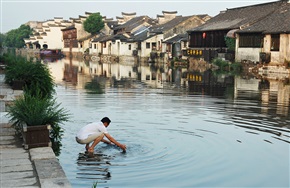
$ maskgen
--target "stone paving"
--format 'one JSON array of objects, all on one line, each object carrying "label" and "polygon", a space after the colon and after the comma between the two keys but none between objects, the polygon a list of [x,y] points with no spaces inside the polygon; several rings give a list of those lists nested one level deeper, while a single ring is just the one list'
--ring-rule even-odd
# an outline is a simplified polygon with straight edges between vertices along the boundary
[{"label": "stone paving", "polygon": [[71,188],[71,186],[51,147],[42,147],[25,150],[23,146],[23,142],[20,137],[17,135],[15,130],[9,122],[7,115],[7,106],[18,96],[22,94],[22,91],[11,90],[4,82],[4,74],[0,74],[0,170],[0,188],[20,187],[27,188],[56,188],[60,187]]}]

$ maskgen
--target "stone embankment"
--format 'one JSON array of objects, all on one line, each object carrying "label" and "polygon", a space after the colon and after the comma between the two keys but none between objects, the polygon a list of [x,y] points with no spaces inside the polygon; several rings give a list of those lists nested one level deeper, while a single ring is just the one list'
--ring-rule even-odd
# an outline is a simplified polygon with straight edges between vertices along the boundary
[{"label": "stone embankment", "polygon": [[23,146],[23,141],[19,137],[7,118],[7,106],[18,96],[22,94],[22,91],[13,90],[4,83],[4,76],[6,75],[0,73],[0,170],[0,187],[7,188],[11,187],[48,188],[71,188],[71,186],[51,147],[42,147],[25,150]]}]

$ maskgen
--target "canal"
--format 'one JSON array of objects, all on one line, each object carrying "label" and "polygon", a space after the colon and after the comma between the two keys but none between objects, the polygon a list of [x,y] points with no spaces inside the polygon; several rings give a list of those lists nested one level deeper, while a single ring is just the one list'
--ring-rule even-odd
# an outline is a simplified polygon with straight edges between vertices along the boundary
[{"label": "canal", "polygon": [[[279,78],[217,75],[209,71],[202,72],[198,71],[193,72],[187,77],[190,81],[186,83],[176,78],[180,83],[171,83],[163,73],[149,66],[139,67],[134,67],[130,65],[101,65],[97,63],[63,59],[47,63],[57,84],[56,91],[57,101],[72,114],[71,120],[63,125],[63,134],[58,159],[73,187],[92,187],[97,181],[97,187],[250,187],[289,187],[290,124],[289,109],[289,78]],[[123,153],[119,148],[102,143],[96,146],[94,155],[86,155],[84,145],[76,144],[75,135],[80,128],[88,123],[99,120],[107,115],[112,121],[108,129],[109,133],[118,141],[127,145],[127,152]],[[96,83],[100,84],[102,92],[90,92],[86,87],[86,83]],[[107,78],[97,75],[106,69]]]}]

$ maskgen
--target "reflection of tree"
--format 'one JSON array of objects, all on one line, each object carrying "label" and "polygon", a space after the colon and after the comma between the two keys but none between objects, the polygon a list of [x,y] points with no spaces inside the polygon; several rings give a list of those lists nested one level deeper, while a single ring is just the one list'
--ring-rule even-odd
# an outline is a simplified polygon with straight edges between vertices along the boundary
[{"label": "reflection of tree", "polygon": [[85,85],[85,89],[87,89],[88,93],[99,94],[100,94],[104,93],[101,85],[97,80],[92,80],[91,82],[87,82]]},{"label": "reflection of tree", "polygon": [[62,143],[61,145],[62,135],[63,137],[63,132],[62,128],[58,125],[54,125],[54,127],[50,132],[50,139],[52,144],[52,148],[56,156],[59,156],[60,154]]},{"label": "reflection of tree", "polygon": [[51,139],[52,144],[52,148],[56,156],[59,156],[61,152],[61,146],[62,148],[61,140],[59,140]]}]

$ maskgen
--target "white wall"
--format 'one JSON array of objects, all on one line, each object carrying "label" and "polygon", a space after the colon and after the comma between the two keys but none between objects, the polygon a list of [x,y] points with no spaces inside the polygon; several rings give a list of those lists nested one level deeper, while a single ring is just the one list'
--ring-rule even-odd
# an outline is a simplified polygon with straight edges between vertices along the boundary
[{"label": "white wall", "polygon": [[262,50],[261,48],[238,48],[236,52],[236,58],[235,58],[237,62],[239,62],[243,60],[250,60],[255,62],[259,62],[259,56],[261,55],[259,55]]},{"label": "white wall", "polygon": [[[150,38],[149,38],[141,43],[141,52],[140,56],[143,57],[148,57],[150,56],[150,52],[152,52],[152,43],[156,43],[157,49],[158,50],[159,50],[158,43],[159,45],[158,41],[159,41],[161,45],[161,41],[163,40],[163,35],[161,34],[158,35],[156,35]],[[146,43],[150,43],[150,48],[146,48]]]},{"label": "white wall", "polygon": [[63,49],[64,45],[63,44],[62,37],[62,33],[61,29],[63,29],[66,27],[52,26],[48,29],[51,31],[46,32],[47,34],[47,36],[43,36],[43,39],[38,41],[41,46],[42,49],[43,47],[43,45],[46,44],[48,45],[48,49]]}]

